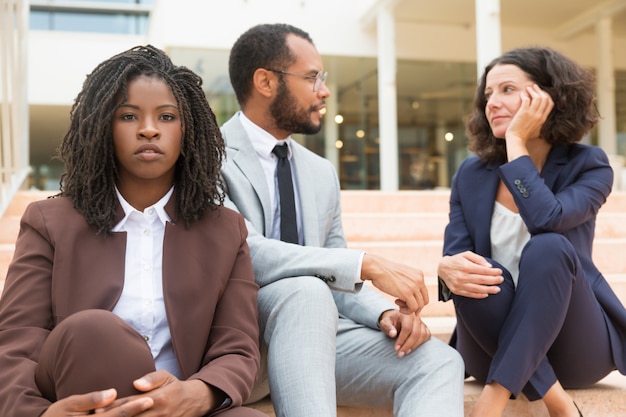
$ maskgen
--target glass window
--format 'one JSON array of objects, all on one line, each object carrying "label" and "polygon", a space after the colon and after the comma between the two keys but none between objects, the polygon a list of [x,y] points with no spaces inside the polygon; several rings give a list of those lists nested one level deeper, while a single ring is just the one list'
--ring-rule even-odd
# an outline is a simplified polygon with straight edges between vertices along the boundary
[{"label": "glass window", "polygon": [[[397,64],[397,97],[399,189],[424,189],[449,186],[450,180],[460,161],[468,155],[464,130],[464,118],[470,110],[476,85],[476,73],[475,64],[405,60],[399,60]],[[336,86],[336,91],[331,91],[338,102],[338,112],[341,116],[339,127],[339,171],[342,189],[378,189],[380,185],[378,114],[378,86],[377,63],[376,58],[324,57],[325,67],[329,72],[330,83]],[[324,143],[324,132],[306,138],[306,146],[323,155]]]},{"label": "glass window", "polygon": [[128,4],[152,5],[152,0],[109,0],[104,2],[119,4],[119,9],[113,6],[102,6],[103,1],[94,2],[77,0],[58,3],[53,0],[44,4],[37,2],[31,3],[30,28],[37,30],[108,33],[137,34],[146,34],[148,27],[149,8],[143,7],[137,10],[133,7],[129,8]]},{"label": "glass window", "polygon": [[147,28],[147,16],[132,16],[121,14],[95,14],[64,12],[52,13],[50,30],[63,31],[93,32],[104,33],[115,33],[138,34],[144,33]]}]

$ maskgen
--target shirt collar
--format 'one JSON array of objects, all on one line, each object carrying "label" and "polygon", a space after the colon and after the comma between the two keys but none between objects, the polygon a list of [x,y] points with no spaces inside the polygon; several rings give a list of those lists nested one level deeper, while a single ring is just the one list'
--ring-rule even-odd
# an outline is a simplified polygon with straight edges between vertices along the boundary
[{"label": "shirt collar", "polygon": [[251,139],[252,145],[258,155],[264,158],[271,158],[273,148],[277,145],[287,144],[289,151],[288,158],[291,158],[292,153],[291,146],[291,135],[284,139],[278,139],[262,128],[257,125],[248,118],[247,118],[243,112],[239,111],[239,119],[246,132]]},{"label": "shirt collar", "polygon": [[171,219],[165,210],[165,206],[173,194],[174,187],[171,187],[165,195],[153,205],[148,207],[142,212],[139,211],[130,205],[124,198],[119,191],[117,187],[115,187],[116,193],[119,201],[124,213],[124,217],[122,219],[112,230],[114,232],[122,230],[124,226],[128,221],[132,213],[138,213],[142,215],[152,208],[155,212],[157,217],[164,226],[166,222],[171,222]]}]

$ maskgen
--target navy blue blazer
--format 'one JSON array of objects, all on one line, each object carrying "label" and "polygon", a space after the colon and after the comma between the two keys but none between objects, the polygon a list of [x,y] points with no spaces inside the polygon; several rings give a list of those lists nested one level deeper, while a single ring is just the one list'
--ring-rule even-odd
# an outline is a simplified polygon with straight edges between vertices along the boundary
[{"label": "navy blue blazer", "polygon": [[[525,156],[504,164],[484,163],[475,155],[462,162],[452,180],[449,221],[445,231],[443,255],[452,255],[470,250],[490,260],[491,255],[490,226],[498,184],[501,179],[512,194],[521,216],[531,235],[549,232],[562,234],[571,242],[577,253],[584,272],[605,315],[610,332],[614,361],[621,373],[626,373],[626,310],[592,260],[592,250],[595,228],[596,215],[610,193],[613,181],[613,173],[606,155],[603,150],[597,147],[578,144],[553,146],[540,174],[529,157]],[[449,300],[449,293],[443,282],[439,279],[439,299],[445,301]]]}]

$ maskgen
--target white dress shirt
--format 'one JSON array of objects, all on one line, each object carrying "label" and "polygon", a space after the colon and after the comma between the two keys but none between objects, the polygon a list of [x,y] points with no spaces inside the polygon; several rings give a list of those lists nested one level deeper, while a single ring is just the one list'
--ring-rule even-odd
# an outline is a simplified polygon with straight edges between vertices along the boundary
[{"label": "white dress shirt", "polygon": [[278,188],[278,180],[276,172],[278,158],[272,151],[276,145],[288,144],[288,159],[290,163],[294,193],[298,234],[298,243],[303,246],[304,242],[302,228],[300,202],[296,178],[296,171],[292,161],[291,138],[290,136],[285,139],[278,139],[251,121],[241,112],[239,112],[239,118],[258,156],[266,178],[270,196],[272,215],[272,223],[269,238],[280,240],[280,204]]},{"label": "white dress shirt", "polygon": [[163,208],[173,193],[173,188],[156,203],[141,212],[132,207],[116,189],[118,197],[126,216],[111,230],[115,232],[126,232],[127,236],[123,293],[112,311],[125,321],[144,337],[151,350],[157,370],[165,369],[180,379],[180,372],[173,348],[164,304],[162,280],[163,246],[165,223],[171,220]]},{"label": "white dress shirt", "polygon": [[499,203],[495,202],[490,231],[491,249],[492,259],[496,260],[510,272],[515,286],[517,286],[519,271],[519,262],[523,248],[530,239],[530,234],[524,222],[519,213],[515,213]]}]

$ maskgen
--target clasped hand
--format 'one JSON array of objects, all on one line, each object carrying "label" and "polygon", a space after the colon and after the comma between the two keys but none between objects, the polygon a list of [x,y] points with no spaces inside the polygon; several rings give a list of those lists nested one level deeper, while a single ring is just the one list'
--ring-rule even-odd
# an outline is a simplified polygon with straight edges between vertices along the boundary
[{"label": "clasped hand", "polygon": [[494,267],[483,257],[470,251],[466,251],[459,254],[443,257],[440,262],[438,268],[438,275],[445,283],[452,293],[461,296],[473,298],[485,298],[491,294],[496,294],[500,292],[498,285],[503,283],[502,270]]},{"label": "clasped hand", "polygon": [[214,407],[219,399],[215,398],[211,389],[203,381],[197,380],[180,381],[168,372],[162,370],[148,374],[134,382],[135,388],[145,393],[118,399],[115,389],[111,389],[70,396],[55,402],[40,417],[59,417],[87,415],[92,414],[92,410],[103,417],[162,416],[180,417],[201,416]]}]

